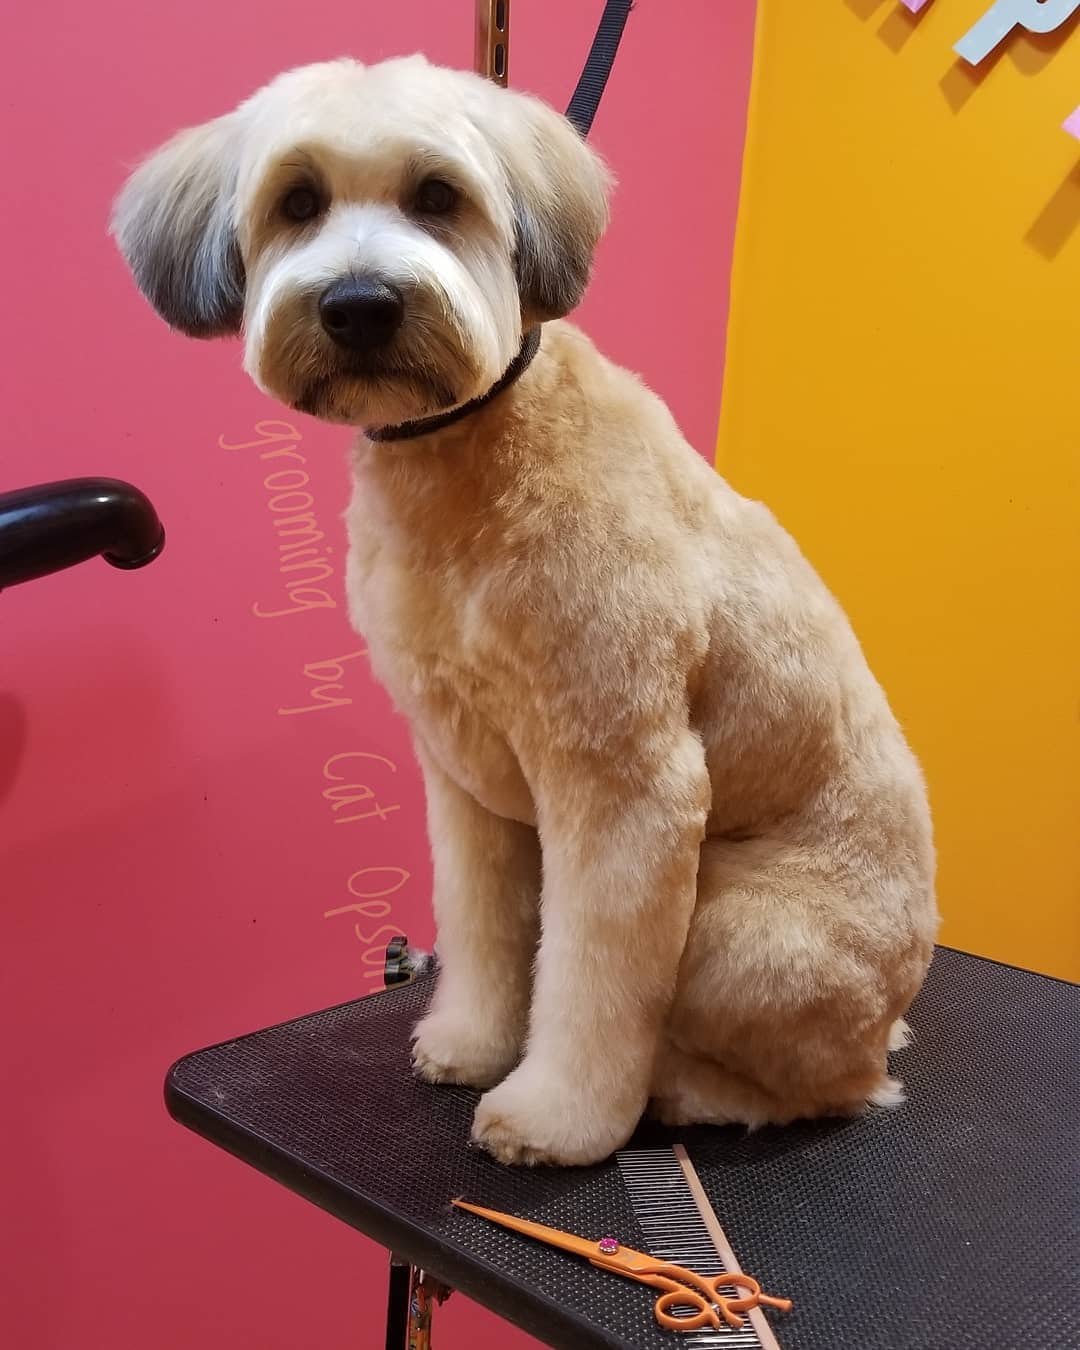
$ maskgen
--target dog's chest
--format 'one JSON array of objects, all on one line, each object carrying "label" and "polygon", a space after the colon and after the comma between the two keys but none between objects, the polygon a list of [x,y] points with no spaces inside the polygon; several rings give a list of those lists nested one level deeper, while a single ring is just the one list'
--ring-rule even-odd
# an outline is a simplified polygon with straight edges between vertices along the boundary
[{"label": "dog's chest", "polygon": [[520,696],[491,619],[491,586],[471,570],[447,561],[435,566],[395,522],[365,499],[361,507],[355,499],[349,514],[350,547],[348,586],[350,618],[366,641],[373,670],[408,719],[421,744],[451,778],[493,813],[535,824],[533,801],[510,744],[513,712]]}]

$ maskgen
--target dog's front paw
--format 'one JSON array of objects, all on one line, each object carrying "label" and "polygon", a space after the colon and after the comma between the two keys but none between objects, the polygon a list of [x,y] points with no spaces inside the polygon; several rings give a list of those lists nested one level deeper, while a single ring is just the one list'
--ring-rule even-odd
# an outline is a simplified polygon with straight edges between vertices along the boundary
[{"label": "dog's front paw", "polygon": [[496,1026],[482,1024],[481,1020],[447,1010],[434,1010],[416,1026],[413,1037],[413,1066],[419,1076],[432,1083],[450,1083],[486,1089],[501,1081],[512,1070],[520,1051],[517,1037]]},{"label": "dog's front paw", "polygon": [[625,1109],[609,1108],[590,1097],[588,1089],[565,1081],[560,1075],[540,1072],[526,1061],[498,1086],[481,1098],[474,1120],[472,1139],[501,1162],[512,1164],[566,1166],[599,1163],[626,1142],[638,1121],[636,1112],[628,1119]]}]

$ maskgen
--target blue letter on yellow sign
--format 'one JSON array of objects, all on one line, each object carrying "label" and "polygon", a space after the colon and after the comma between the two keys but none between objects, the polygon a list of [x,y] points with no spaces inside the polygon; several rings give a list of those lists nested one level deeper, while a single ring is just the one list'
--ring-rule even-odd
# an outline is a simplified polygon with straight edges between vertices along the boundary
[{"label": "blue letter on yellow sign", "polygon": [[962,58],[972,64],[977,64],[993,51],[1011,30],[1018,26],[1034,33],[1049,33],[1066,21],[1080,6],[1080,0],[998,0],[988,12],[955,44],[954,49]]}]

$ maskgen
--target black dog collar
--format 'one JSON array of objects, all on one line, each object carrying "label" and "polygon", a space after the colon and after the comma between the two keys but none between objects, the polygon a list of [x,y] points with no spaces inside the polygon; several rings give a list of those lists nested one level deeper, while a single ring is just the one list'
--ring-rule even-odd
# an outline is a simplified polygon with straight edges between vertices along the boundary
[{"label": "black dog collar", "polygon": [[541,327],[537,325],[526,332],[517,355],[497,382],[484,394],[448,412],[395,425],[364,429],[369,441],[386,442],[412,439],[444,429],[484,407],[518,378],[528,368],[540,345]]}]

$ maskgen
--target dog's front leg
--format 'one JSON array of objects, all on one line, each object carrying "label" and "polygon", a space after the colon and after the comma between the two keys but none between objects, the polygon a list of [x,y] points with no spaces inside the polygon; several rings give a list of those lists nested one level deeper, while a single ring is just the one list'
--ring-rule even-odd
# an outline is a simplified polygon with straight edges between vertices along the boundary
[{"label": "dog's front leg", "polygon": [[532,968],[539,927],[540,853],[536,829],[490,814],[418,747],[424,774],[434,866],[434,902],[440,971],[431,1009],[414,1031],[414,1066],[427,1081],[488,1087],[504,1078],[520,1057],[527,1027]]},{"label": "dog's front leg", "polygon": [[481,1100],[474,1123],[474,1138],[503,1162],[591,1164],[607,1156],[630,1136],[646,1103],[659,1034],[671,1002],[694,903],[700,851],[710,797],[702,744],[688,731],[680,731],[642,763],[589,762],[583,754],[560,758],[535,788],[543,852],[542,930],[525,1059],[512,1074]]}]

